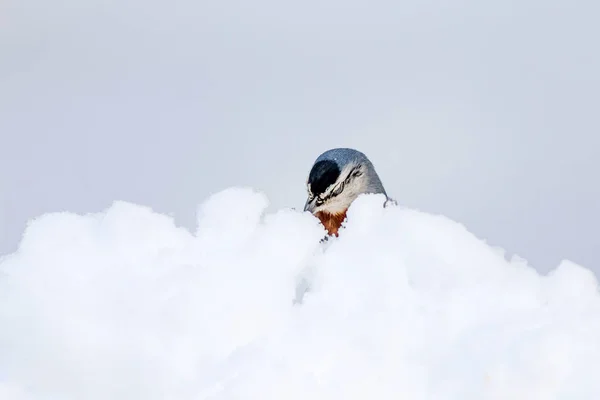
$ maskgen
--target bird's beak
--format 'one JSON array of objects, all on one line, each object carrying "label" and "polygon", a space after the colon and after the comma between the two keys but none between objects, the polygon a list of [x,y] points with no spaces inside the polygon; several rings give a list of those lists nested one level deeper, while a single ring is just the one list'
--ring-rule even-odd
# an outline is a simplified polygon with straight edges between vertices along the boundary
[{"label": "bird's beak", "polygon": [[312,213],[314,209],[314,205],[312,203],[311,205],[310,199],[307,199],[307,200],[304,207],[304,211],[308,211]]}]

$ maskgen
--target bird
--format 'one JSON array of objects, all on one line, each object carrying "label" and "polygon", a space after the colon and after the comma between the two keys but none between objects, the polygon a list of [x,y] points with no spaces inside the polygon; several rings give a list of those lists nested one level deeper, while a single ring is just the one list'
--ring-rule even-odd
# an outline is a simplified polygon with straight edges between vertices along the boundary
[{"label": "bird", "polygon": [[304,211],[308,211],[318,218],[326,230],[329,236],[339,237],[339,230],[346,218],[347,210],[355,199],[362,194],[383,194],[386,200],[384,206],[398,203],[389,197],[373,164],[365,154],[355,149],[349,148],[332,148],[319,155],[314,162],[311,168],[306,181],[307,195]]}]

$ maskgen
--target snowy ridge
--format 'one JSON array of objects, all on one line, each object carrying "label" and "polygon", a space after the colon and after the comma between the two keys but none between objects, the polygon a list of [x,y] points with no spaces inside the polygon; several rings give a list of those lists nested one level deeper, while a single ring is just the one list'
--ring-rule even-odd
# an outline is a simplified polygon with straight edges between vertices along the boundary
[{"label": "snowy ridge", "polygon": [[[289,209],[263,215],[269,200],[261,193],[245,188],[231,188],[212,196],[200,207],[197,233],[175,227],[171,219],[140,206],[118,202],[102,213],[82,216],[65,213],[44,215],[29,225],[17,252],[0,260],[0,399],[288,399],[600,399],[600,298],[594,273],[566,260],[547,276],[540,275],[520,259],[505,261],[503,254],[470,234],[465,228],[449,219],[399,207],[381,208],[382,196],[361,196],[348,211],[349,222],[338,239],[319,245],[324,231],[313,216]],[[311,287],[300,303],[294,302],[300,280],[307,279]]]}]

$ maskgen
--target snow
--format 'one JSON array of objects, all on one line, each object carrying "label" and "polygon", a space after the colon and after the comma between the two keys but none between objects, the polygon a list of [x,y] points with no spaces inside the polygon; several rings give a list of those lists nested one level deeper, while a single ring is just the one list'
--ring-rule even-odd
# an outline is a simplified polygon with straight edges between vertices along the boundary
[{"label": "snow", "polygon": [[43,215],[28,225],[18,251],[0,260],[0,399],[180,399],[457,399],[599,399],[600,393],[600,298],[594,273],[567,260],[545,277],[519,258],[505,259],[504,253],[472,235],[465,227],[445,217],[396,206],[383,208],[380,195],[363,195],[350,207],[347,223],[339,238],[319,243],[325,232],[313,215],[289,208],[266,214],[268,197],[250,188],[231,188],[211,196],[199,207],[197,231],[192,232],[176,226],[171,218],[137,205],[118,201],[102,213],[84,215],[61,213]]}]

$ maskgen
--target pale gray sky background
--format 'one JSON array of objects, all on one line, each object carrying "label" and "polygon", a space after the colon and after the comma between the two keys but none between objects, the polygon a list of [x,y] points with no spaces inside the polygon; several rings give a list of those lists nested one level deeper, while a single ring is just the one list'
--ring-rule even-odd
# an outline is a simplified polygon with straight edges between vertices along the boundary
[{"label": "pale gray sky background", "polygon": [[565,257],[599,272],[600,183],[598,178],[600,134],[600,3],[596,1],[351,1],[347,0],[288,2],[269,0],[244,1],[64,0],[2,0],[0,8],[0,255],[14,250],[28,219],[49,211],[97,212],[119,199],[136,202],[173,215],[178,223],[193,228],[196,206],[211,193],[233,185],[249,185],[267,192],[274,208],[303,206],[305,198],[305,179],[314,158],[330,147],[349,146],[362,150],[373,160],[390,194],[402,204],[451,217],[485,240],[526,258],[542,272],[554,267]]}]

